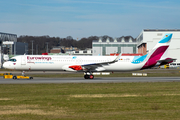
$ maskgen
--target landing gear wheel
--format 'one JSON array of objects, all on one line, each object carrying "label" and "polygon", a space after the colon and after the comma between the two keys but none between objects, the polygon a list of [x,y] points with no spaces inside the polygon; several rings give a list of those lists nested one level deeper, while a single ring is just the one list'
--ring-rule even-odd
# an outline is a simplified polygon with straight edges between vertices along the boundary
[{"label": "landing gear wheel", "polygon": [[89,76],[90,79],[94,79],[94,76],[92,75]]},{"label": "landing gear wheel", "polygon": [[89,78],[89,75],[84,75],[84,78],[87,79]]},{"label": "landing gear wheel", "polygon": [[17,77],[15,76],[13,76],[13,79],[17,79]]},{"label": "landing gear wheel", "polygon": [[87,79],[94,79],[94,76],[92,75],[84,75],[84,78]]}]

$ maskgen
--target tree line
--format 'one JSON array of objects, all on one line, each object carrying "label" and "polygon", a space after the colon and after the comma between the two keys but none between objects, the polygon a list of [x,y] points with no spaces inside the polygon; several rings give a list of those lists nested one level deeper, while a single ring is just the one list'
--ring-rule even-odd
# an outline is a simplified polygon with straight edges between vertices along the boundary
[{"label": "tree line", "polygon": [[[91,36],[87,38],[81,38],[80,40],[76,40],[71,37],[72,36],[68,36],[65,38],[56,37],[42,36],[19,36],[17,39],[18,42],[28,43],[28,54],[32,54],[32,43],[33,45],[33,53],[39,52],[36,54],[41,54],[46,52],[46,51],[48,47],[48,51],[49,53],[51,49],[56,46],[74,47],[77,47],[79,49],[83,49],[81,50],[88,48],[92,48],[92,41],[95,40],[99,40],[100,37],[96,36]],[[113,38],[106,35],[105,36],[101,36],[101,39],[104,40],[108,38],[111,40],[113,39]],[[116,39],[121,39],[119,38],[118,38]]]}]

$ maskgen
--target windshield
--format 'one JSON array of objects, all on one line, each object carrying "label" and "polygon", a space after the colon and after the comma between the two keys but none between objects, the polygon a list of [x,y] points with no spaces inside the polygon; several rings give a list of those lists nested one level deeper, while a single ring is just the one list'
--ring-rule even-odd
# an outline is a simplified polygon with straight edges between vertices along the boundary
[{"label": "windshield", "polygon": [[16,59],[9,59],[9,61],[16,62]]}]

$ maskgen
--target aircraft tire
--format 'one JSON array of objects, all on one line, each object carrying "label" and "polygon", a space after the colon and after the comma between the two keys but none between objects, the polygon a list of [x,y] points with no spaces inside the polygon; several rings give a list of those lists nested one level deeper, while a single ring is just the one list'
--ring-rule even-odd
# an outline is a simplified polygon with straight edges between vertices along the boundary
[{"label": "aircraft tire", "polygon": [[17,77],[15,76],[13,76],[13,79],[17,79]]},{"label": "aircraft tire", "polygon": [[89,79],[94,79],[94,77],[95,76],[91,75],[90,74]]},{"label": "aircraft tire", "polygon": [[33,79],[33,77],[28,78],[31,79]]},{"label": "aircraft tire", "polygon": [[84,75],[85,80],[86,79],[89,79],[89,75]]}]

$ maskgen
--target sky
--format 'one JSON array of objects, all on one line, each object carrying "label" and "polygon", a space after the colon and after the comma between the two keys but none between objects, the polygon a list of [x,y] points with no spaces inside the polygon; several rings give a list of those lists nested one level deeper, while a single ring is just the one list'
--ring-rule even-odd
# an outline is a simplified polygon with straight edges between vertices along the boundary
[{"label": "sky", "polygon": [[67,36],[71,36],[75,39],[80,39],[84,37],[97,36],[102,36],[107,35],[111,37],[131,36],[135,38],[140,34],[143,29],[180,29],[180,0],[0,0],[0,32],[16,34],[19,36],[24,35],[39,36],[48,35],[51,37],[55,37],[66,38]]}]

